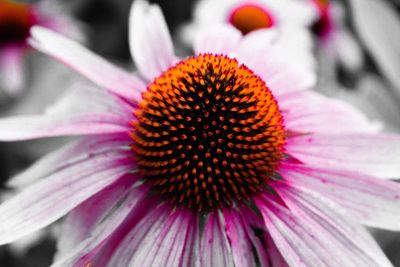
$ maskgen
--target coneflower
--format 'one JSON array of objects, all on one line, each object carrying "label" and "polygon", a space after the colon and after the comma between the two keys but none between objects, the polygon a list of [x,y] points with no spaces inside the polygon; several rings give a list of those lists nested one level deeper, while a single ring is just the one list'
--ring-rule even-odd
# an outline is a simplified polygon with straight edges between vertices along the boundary
[{"label": "coneflower", "polygon": [[45,226],[66,215],[55,266],[308,266],[393,266],[361,224],[393,230],[400,229],[400,185],[380,178],[396,178],[400,175],[399,135],[379,134],[377,125],[371,123],[355,109],[339,101],[329,99],[309,90],[314,84],[314,73],[291,62],[281,51],[286,51],[267,29],[241,36],[239,31],[230,26],[218,27],[197,37],[194,56],[184,59],[174,57],[172,43],[159,8],[136,0],[131,17],[131,50],[141,76],[118,69],[74,42],[42,28],[33,28],[31,43],[38,49],[73,67],[102,88],[80,87],[69,94],[44,115],[0,119],[0,139],[6,141],[65,135],[87,135],[68,146],[47,156],[10,182],[15,184],[27,177],[36,178],[37,182],[0,206],[0,243],[7,243]]},{"label": "coneflower", "polygon": [[[52,11],[52,7],[47,4],[30,4],[18,2],[10,0],[0,0],[0,90],[4,90],[7,94],[12,95],[18,94],[23,88],[25,79],[23,63],[23,57],[30,47],[27,40],[30,35],[30,30],[33,26],[37,25],[52,29],[72,36],[79,36],[79,32],[71,20],[62,14],[58,14]],[[57,8],[53,7],[54,10]]]}]

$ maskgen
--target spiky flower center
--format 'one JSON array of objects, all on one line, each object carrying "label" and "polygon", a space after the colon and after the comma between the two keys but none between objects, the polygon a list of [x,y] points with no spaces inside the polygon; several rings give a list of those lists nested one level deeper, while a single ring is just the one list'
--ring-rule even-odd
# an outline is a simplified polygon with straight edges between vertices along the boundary
[{"label": "spiky flower center", "polygon": [[19,3],[7,0],[0,0],[0,45],[12,44],[22,42],[29,36],[29,32],[32,25],[35,24],[35,18],[30,5],[26,4]]},{"label": "spiky flower center", "polygon": [[269,28],[274,25],[274,21],[272,17],[268,11],[264,8],[258,5],[254,4],[242,4],[237,7],[230,13],[229,18],[229,22],[244,34],[246,34],[252,31],[264,28]]},{"label": "spiky flower center", "polygon": [[164,73],[148,86],[136,113],[137,121],[133,123],[135,129],[131,136],[135,142],[132,146],[140,170],[144,178],[163,199],[170,201],[175,205],[201,211],[236,205],[240,202],[248,201],[255,194],[265,189],[266,183],[283,156],[285,137],[283,122],[277,103],[263,81],[245,66],[239,64],[236,60],[220,55],[205,54],[182,61]]}]

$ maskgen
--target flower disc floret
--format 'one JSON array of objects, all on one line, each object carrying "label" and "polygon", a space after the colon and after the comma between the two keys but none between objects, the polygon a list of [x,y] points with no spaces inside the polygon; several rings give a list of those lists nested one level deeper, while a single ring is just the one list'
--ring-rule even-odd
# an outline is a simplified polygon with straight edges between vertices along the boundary
[{"label": "flower disc floret", "polygon": [[268,180],[284,155],[285,133],[282,117],[275,99],[263,81],[244,65],[239,64],[236,60],[220,55],[204,54],[184,60],[164,73],[148,86],[136,114],[137,120],[133,123],[134,129],[132,137],[135,142],[132,146],[141,172],[147,182],[165,199],[176,205],[198,210],[206,210],[235,205],[240,202],[247,201],[255,194],[265,189]]}]

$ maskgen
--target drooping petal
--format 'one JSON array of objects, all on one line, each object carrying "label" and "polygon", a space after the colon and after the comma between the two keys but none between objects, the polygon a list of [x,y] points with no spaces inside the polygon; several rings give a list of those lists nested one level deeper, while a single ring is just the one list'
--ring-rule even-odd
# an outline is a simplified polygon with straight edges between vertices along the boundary
[{"label": "drooping petal", "polygon": [[52,267],[80,267],[95,262],[95,266],[102,267],[106,266],[108,261],[120,242],[127,232],[131,230],[132,226],[142,219],[148,209],[154,208],[154,203],[150,203],[146,199],[147,189],[139,187],[135,187],[130,189],[127,195],[120,196],[123,200],[116,205],[115,211],[110,213],[107,219],[103,220],[90,231],[90,235],[72,251],[60,257],[53,263]]},{"label": "drooping petal", "polygon": [[345,216],[338,212],[336,208],[329,202],[323,201],[318,197],[300,190],[288,186],[280,182],[274,186],[280,195],[294,215],[310,226],[314,225],[315,232],[320,232],[316,239],[326,244],[332,258],[337,257],[344,261],[338,266],[392,266],[392,265],[369,233],[361,226],[353,221],[347,220]]},{"label": "drooping petal", "polygon": [[107,124],[103,121],[106,116],[98,115],[89,115],[85,114],[85,116],[74,116],[62,115],[55,118],[44,116],[21,116],[12,118],[0,119],[0,140],[5,141],[11,141],[24,140],[47,137],[69,135],[93,134],[106,133],[117,133],[126,131],[127,128],[119,125]]},{"label": "drooping petal", "polygon": [[329,266],[323,262],[317,252],[308,246],[305,240],[304,236],[307,230],[301,228],[304,227],[309,227],[306,225],[302,225],[291,216],[290,212],[276,204],[270,206],[258,200],[257,205],[264,217],[265,223],[275,243],[285,258],[289,266],[296,267],[314,267]]},{"label": "drooping petal", "polygon": [[230,52],[234,50],[235,46],[238,44],[240,39],[243,35],[235,28],[231,27],[227,25],[216,25],[211,28],[207,28],[207,30],[204,30],[197,34],[195,41],[193,45],[194,49],[196,55],[203,53],[207,53],[222,54],[229,55]]},{"label": "drooping petal", "polygon": [[86,160],[95,155],[111,151],[129,149],[129,145],[132,139],[126,134],[110,134],[106,135],[85,137],[77,141],[64,146],[64,147],[46,155],[33,164],[32,166],[10,179],[7,183],[10,187],[15,187],[20,189],[42,178],[55,173],[71,166],[83,160]]},{"label": "drooping petal", "polygon": [[[160,233],[165,221],[168,220],[169,209],[165,210],[164,207],[160,207],[156,208],[152,205],[152,209],[146,209],[146,212],[140,216],[140,219],[132,220],[131,229],[125,229],[123,236],[122,233],[117,235],[111,240],[113,251],[106,252],[110,258],[104,260],[107,262],[104,266],[129,266],[129,262],[133,257],[136,249],[140,249],[140,246],[146,246],[148,250],[151,245],[151,242],[155,240],[157,235]],[[128,224],[127,220],[124,224]],[[103,255],[101,258],[105,258]],[[143,242],[145,240],[148,242]]]},{"label": "drooping petal", "polygon": [[399,52],[400,46],[400,38],[398,33],[400,32],[400,20],[392,3],[378,0],[352,0],[349,1],[352,13],[351,19],[352,18],[356,29],[365,46],[377,64],[380,69],[389,81],[400,91],[400,77],[397,72],[400,68],[400,56]]},{"label": "drooping petal", "polygon": [[293,95],[293,97],[288,97],[284,100],[279,102],[279,106],[284,113],[286,127],[292,131],[307,133],[320,133],[333,134],[356,133],[377,133],[381,128],[379,123],[373,123],[369,122],[366,116],[356,109],[342,101],[327,98],[312,91],[304,91]]},{"label": "drooping petal", "polygon": [[177,210],[172,212],[168,209],[161,207],[157,212],[150,214],[136,225],[124,238],[108,264],[108,266],[141,266],[145,267],[152,266],[188,266],[191,259],[183,257],[185,250],[191,250],[190,241],[188,245],[187,241],[193,238],[196,221],[195,216],[190,212],[183,210]]},{"label": "drooping petal", "polygon": [[275,267],[288,267],[286,262],[276,247],[267,230],[264,223],[263,218],[248,207],[242,206],[239,211],[233,210],[228,212],[224,211],[224,215],[226,223],[227,236],[232,249],[235,266],[252,266]]},{"label": "drooping petal", "polygon": [[287,262],[282,255],[282,254],[276,246],[275,242],[273,240],[269,234],[266,236],[267,249],[271,263],[271,267],[289,267],[288,263]]},{"label": "drooping petal", "polygon": [[268,239],[268,235],[266,227],[262,217],[258,214],[257,214],[252,210],[246,207],[240,207],[240,215],[243,225],[242,225],[253,247],[260,266],[265,267],[288,267],[277,263],[278,259],[278,255],[274,255],[271,250]]},{"label": "drooping petal", "polygon": [[240,218],[241,216],[242,225],[250,241],[254,251],[256,253],[252,258],[259,260],[256,266],[271,267],[288,267],[286,262],[276,247],[267,230],[262,216],[256,213],[252,209],[245,207],[241,207],[239,213]]},{"label": "drooping petal", "polygon": [[304,203],[299,197],[297,202],[293,201],[285,190],[281,190],[280,194],[289,208],[284,207],[272,201],[257,199],[257,205],[264,217],[265,222],[273,240],[283,256],[291,267],[304,266],[310,267],[317,266],[337,267],[346,266],[350,267],[365,266],[392,266],[365,230],[360,227],[345,220],[342,215],[334,211],[328,204],[321,206],[322,204],[316,199]]},{"label": "drooping petal", "polygon": [[5,91],[8,95],[18,95],[21,91],[25,83],[26,78],[24,74],[23,59],[24,48],[16,47],[2,48],[3,51],[0,51],[0,89]]},{"label": "drooping petal", "polygon": [[233,257],[232,250],[229,244],[228,238],[225,229],[224,220],[220,218],[221,214],[219,212],[215,212],[210,214],[204,227],[204,231],[199,239],[199,260],[200,266],[208,267],[217,266],[234,266],[234,262]]},{"label": "drooping petal", "polygon": [[91,134],[110,133],[126,133],[131,129],[130,122],[133,118],[132,109],[119,98],[105,91],[102,91],[95,88],[81,86],[74,88],[69,92],[56,104],[47,110],[44,115],[38,115],[20,116],[0,119],[0,140],[5,141],[13,141],[55,136]]},{"label": "drooping petal", "polygon": [[287,183],[294,187],[315,192],[323,198],[327,198],[343,207],[349,215],[353,216],[356,220],[373,227],[378,227],[393,230],[400,230],[400,185],[396,182],[381,180],[371,176],[342,170],[331,170],[324,168],[309,167],[304,165],[283,164],[279,172]]},{"label": "drooping petal", "polygon": [[141,100],[141,93],[145,90],[146,86],[135,74],[127,72],[109,63],[105,60],[98,56],[79,44],[52,31],[41,27],[36,26],[32,28],[31,33],[32,37],[29,39],[29,43],[35,48],[42,52],[52,56],[67,65],[71,67],[98,85],[107,89],[127,99],[137,101]]},{"label": "drooping petal", "polygon": [[168,28],[159,6],[150,4],[143,0],[138,0],[133,3],[129,20],[129,39],[130,49],[133,59],[137,66],[141,75],[149,81],[151,81],[174,64],[176,60],[174,54],[173,45]]},{"label": "drooping petal", "polygon": [[286,150],[288,154],[295,157],[299,160],[312,166],[318,166],[336,169],[356,170],[363,173],[375,175],[384,178],[400,178],[400,152],[400,137],[396,135],[384,134],[346,134],[340,135],[318,134],[313,134],[294,137],[287,140]]},{"label": "drooping petal", "polygon": [[56,258],[59,258],[76,248],[82,242],[86,239],[89,238],[92,231],[101,221],[107,219],[106,217],[111,213],[112,209],[116,207],[124,198],[130,190],[133,184],[137,181],[138,177],[134,175],[126,175],[87,200],[71,211],[66,217],[61,231],[61,235],[58,239]]},{"label": "drooping petal", "polygon": [[245,223],[243,222],[239,212],[227,210],[223,211],[224,220],[226,224],[226,235],[230,242],[234,264],[237,267],[258,266],[256,260],[256,256],[253,252],[253,244],[246,231]]},{"label": "drooping petal", "polygon": [[71,167],[55,173],[43,179],[37,183],[27,188],[13,198],[0,205],[0,216],[2,219],[0,222],[0,244],[11,242],[21,237],[48,225],[64,215],[72,209],[88,198],[109,185],[122,176],[134,168],[130,153],[118,151],[101,154],[83,161]]}]

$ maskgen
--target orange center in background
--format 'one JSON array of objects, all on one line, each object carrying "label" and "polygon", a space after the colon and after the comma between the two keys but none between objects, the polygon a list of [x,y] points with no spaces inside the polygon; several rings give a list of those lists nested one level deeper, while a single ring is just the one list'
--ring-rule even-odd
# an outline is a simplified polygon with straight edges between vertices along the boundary
[{"label": "orange center in background", "polygon": [[263,7],[253,4],[245,4],[247,5],[242,5],[234,9],[231,13],[229,17],[229,22],[238,29],[244,34],[246,34],[252,31],[264,28],[269,28],[273,26],[274,22],[272,16]]},{"label": "orange center in background", "polygon": [[17,43],[24,42],[29,35],[30,28],[35,24],[35,18],[32,9],[31,5],[19,3],[11,1],[4,0],[0,0],[0,45]]}]

